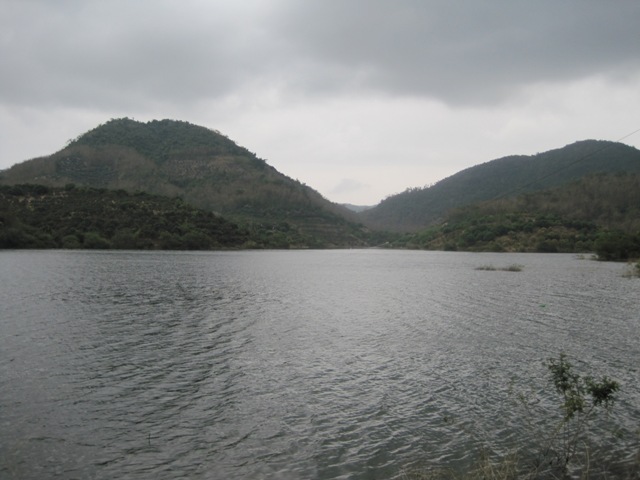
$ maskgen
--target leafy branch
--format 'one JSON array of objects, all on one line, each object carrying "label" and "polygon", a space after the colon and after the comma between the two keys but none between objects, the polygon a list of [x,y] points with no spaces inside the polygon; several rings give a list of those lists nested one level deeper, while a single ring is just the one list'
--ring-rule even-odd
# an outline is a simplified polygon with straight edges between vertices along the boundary
[{"label": "leafy branch", "polygon": [[604,376],[599,380],[589,376],[583,377],[574,371],[573,366],[563,352],[558,359],[549,358],[546,364],[551,376],[551,380],[557,393],[561,394],[563,401],[561,407],[564,413],[563,419],[556,431],[562,438],[562,450],[560,457],[565,469],[574,458],[581,442],[587,443],[585,436],[589,423],[598,408],[602,408],[609,411],[615,401],[615,395],[621,386],[616,381]]}]

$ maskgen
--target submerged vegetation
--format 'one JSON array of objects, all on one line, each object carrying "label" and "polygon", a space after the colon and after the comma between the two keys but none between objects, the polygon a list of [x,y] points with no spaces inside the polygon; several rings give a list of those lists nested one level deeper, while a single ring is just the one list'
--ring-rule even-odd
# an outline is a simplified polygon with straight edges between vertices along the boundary
[{"label": "submerged vegetation", "polygon": [[515,272],[519,272],[523,270],[524,266],[519,264],[513,264],[503,267],[496,267],[492,265],[483,265],[475,268],[475,270],[484,271],[498,271]]},{"label": "submerged vegetation", "polygon": [[[617,464],[608,459],[604,461],[593,448],[598,433],[589,429],[592,423],[600,415],[606,421],[621,388],[618,382],[606,376],[597,379],[589,375],[580,375],[565,354],[561,353],[557,358],[550,358],[545,363],[549,376],[549,388],[536,395],[546,395],[552,392],[556,394],[557,409],[533,412],[533,408],[542,404],[541,398],[532,398],[520,393],[517,401],[525,410],[525,415],[518,417],[520,421],[529,425],[529,420],[525,417],[534,413],[538,416],[542,413],[545,417],[535,419],[535,423],[542,425],[534,444],[514,446],[513,450],[501,455],[493,454],[489,446],[482,447],[476,460],[470,467],[461,471],[458,466],[437,466],[408,471],[403,474],[404,480],[481,480],[542,479],[577,478],[635,478],[640,471],[640,464],[630,465],[620,457]],[[559,410],[561,414],[559,420],[555,412]]]}]

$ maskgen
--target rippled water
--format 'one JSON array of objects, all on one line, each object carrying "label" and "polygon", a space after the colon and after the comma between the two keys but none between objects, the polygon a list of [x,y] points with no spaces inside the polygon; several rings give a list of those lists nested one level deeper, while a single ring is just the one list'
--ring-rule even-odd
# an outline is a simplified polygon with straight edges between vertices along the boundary
[{"label": "rippled water", "polygon": [[[621,277],[624,265],[581,260],[569,255],[523,255],[354,250],[328,251],[188,253],[98,252],[0,252],[0,477],[27,479],[54,478],[142,479],[201,478],[364,479],[393,478],[416,465],[460,465],[476,454],[479,444],[504,452],[529,438],[511,392],[524,392],[542,400],[535,408],[558,413],[542,361],[564,350],[580,368],[584,363],[619,380],[623,387],[613,415],[622,444],[615,452],[630,461],[638,449],[640,390],[640,281]],[[478,271],[480,265],[504,266],[521,263],[522,272]]]}]

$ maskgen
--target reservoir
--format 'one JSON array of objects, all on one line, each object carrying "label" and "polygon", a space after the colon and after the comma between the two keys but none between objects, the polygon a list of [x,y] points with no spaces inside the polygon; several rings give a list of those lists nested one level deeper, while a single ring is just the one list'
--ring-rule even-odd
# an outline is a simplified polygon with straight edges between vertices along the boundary
[{"label": "reservoir", "polygon": [[[473,462],[483,450],[503,456],[520,447],[533,455],[562,417],[559,398],[550,383],[545,361],[564,352],[581,374],[606,375],[621,383],[617,401],[606,421],[593,423],[593,452],[601,461],[633,465],[640,449],[640,279],[623,277],[626,265],[596,261],[571,255],[471,253],[373,250],[198,252],[0,251],[0,477],[4,479],[250,479],[397,479],[413,469],[460,466]],[[519,272],[502,270],[517,264]]]}]

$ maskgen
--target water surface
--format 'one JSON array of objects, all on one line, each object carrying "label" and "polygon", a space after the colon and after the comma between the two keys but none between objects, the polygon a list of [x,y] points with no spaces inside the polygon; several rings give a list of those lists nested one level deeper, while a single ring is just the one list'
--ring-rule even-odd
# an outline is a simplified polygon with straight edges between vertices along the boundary
[{"label": "water surface", "polygon": [[[639,280],[622,277],[624,265],[589,261],[570,255],[475,254],[371,250],[338,251],[186,252],[118,252],[2,251],[0,255],[0,477],[27,479],[51,478],[142,479],[201,478],[364,479],[393,478],[415,465],[460,465],[475,455],[480,444],[503,453],[545,426],[537,413],[558,414],[557,398],[550,392],[543,360],[564,350],[579,367],[611,375],[623,385],[613,416],[622,444],[616,451],[629,461],[638,450],[640,337]],[[513,391],[538,399],[531,424],[525,428]],[[503,266],[522,264],[522,272],[479,271],[481,265]]]}]

